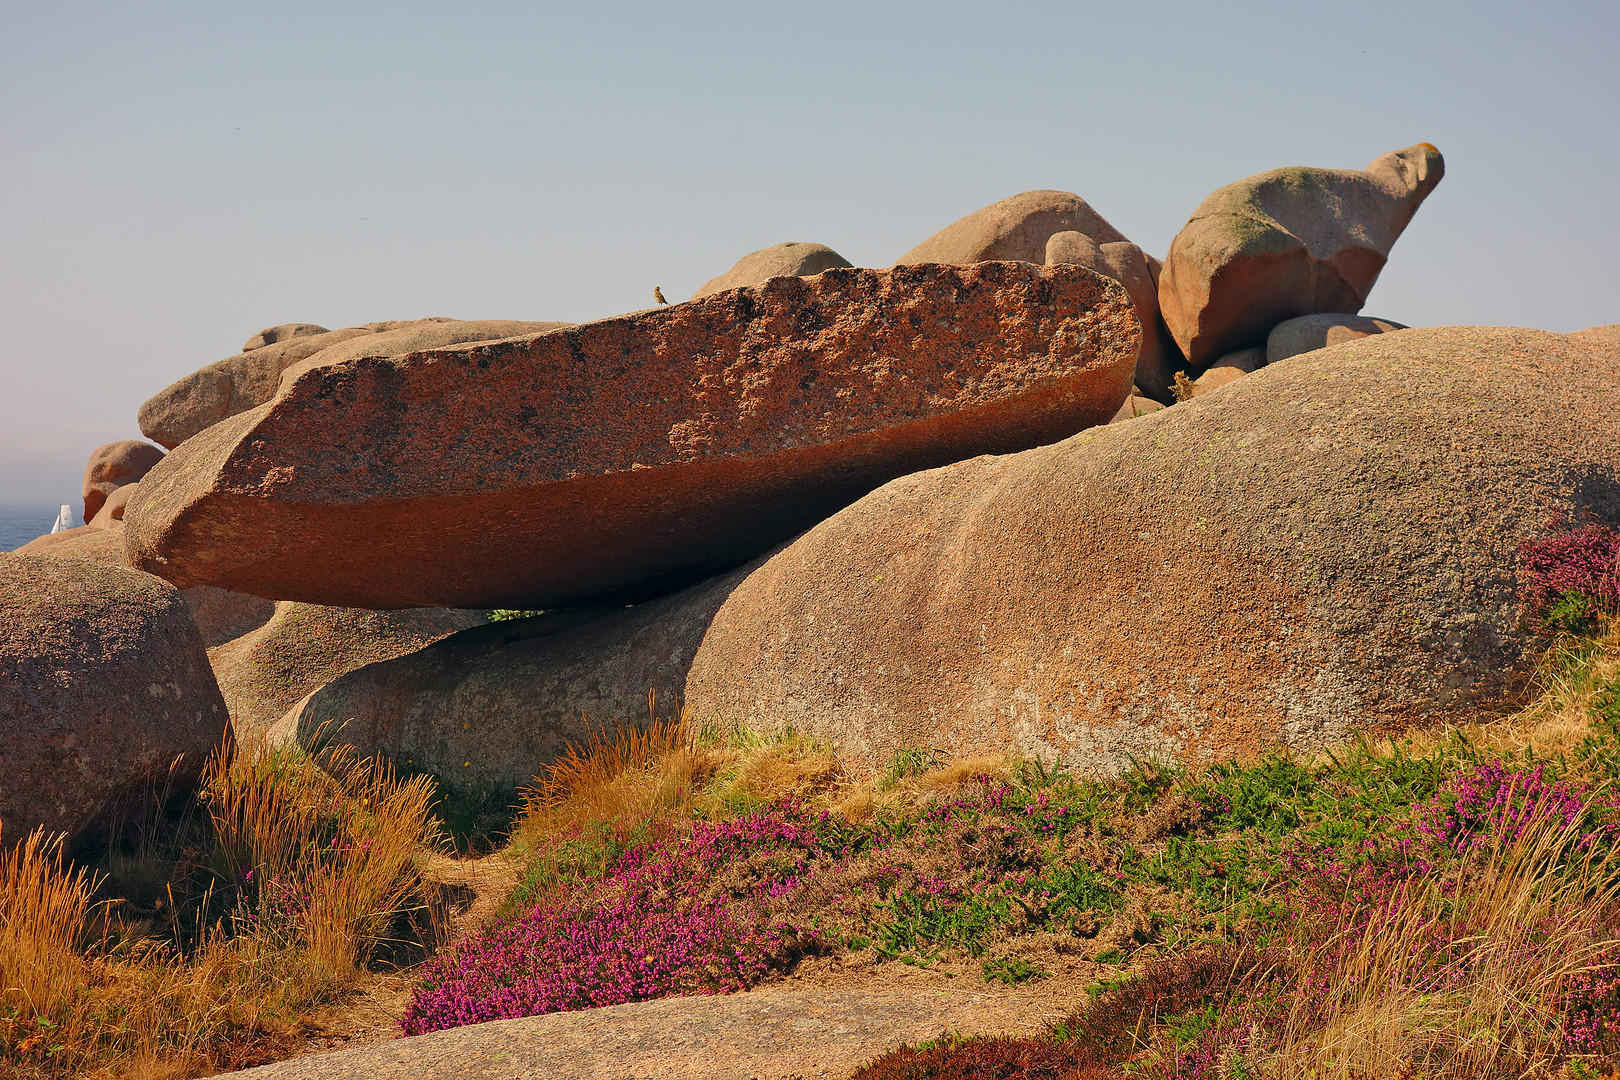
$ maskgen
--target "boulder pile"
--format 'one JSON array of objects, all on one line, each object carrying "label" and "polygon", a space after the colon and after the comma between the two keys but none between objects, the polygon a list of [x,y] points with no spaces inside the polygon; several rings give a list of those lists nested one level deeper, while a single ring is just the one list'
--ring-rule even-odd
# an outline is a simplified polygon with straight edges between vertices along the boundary
[{"label": "boulder pile", "polygon": [[[1160,262],[1073,193],[1041,190],[1011,196],[949,224],[887,268],[857,268],[824,244],[784,243],[745,256],[686,301],[589,323],[415,320],[330,329],[305,322],[273,326],[153,397],[138,412],[148,439],[97,449],[85,474],[85,527],[42,538],[0,562],[9,604],[40,590],[4,640],[6,663],[34,671],[0,729],[0,751],[79,778],[53,795],[33,779],[0,797],[5,836],[27,821],[80,830],[165,753],[189,762],[231,725],[237,738],[336,739],[439,774],[453,789],[523,784],[572,741],[684,710],[704,721],[812,732],[875,764],[905,748],[1010,749],[1104,774],[1142,757],[1189,761],[1491,712],[1522,692],[1528,639],[1517,621],[1513,551],[1551,513],[1583,512],[1620,523],[1620,330],[1563,335],[1497,328],[1414,329],[1359,313],[1395,241],[1444,173],[1439,151],[1424,143],[1380,156],[1364,170],[1281,168],[1220,188],[1198,207]],[[489,608],[544,609],[546,614],[485,625]],[[76,668],[65,651],[94,638],[94,656]],[[111,729],[145,732],[126,748]]]}]

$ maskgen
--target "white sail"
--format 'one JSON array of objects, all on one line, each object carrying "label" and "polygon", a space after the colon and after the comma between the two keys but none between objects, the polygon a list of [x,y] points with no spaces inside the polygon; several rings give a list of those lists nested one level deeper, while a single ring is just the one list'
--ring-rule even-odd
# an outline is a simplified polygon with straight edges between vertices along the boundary
[{"label": "white sail", "polygon": [[73,518],[70,505],[62,504],[59,514],[51,530],[52,534],[73,528]]}]

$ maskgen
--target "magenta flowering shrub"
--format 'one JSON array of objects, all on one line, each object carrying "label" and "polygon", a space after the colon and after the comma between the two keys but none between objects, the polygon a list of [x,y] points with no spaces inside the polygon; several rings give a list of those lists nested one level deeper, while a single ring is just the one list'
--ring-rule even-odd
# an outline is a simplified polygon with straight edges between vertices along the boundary
[{"label": "magenta flowering shrub", "polygon": [[454,954],[429,961],[400,1026],[409,1035],[488,1020],[587,1008],[682,994],[725,993],[743,989],[818,944],[816,933],[772,919],[773,902],[791,894],[814,863],[848,856],[851,845],[828,815],[812,815],[791,804],[722,823],[696,822],[689,833],[671,833],[625,851],[596,887],[550,896],[513,921],[470,940]]},{"label": "magenta flowering shrub", "polygon": [[1464,853],[1518,840],[1532,820],[1549,817],[1568,828],[1583,823],[1576,845],[1583,851],[1597,841],[1613,841],[1616,827],[1612,817],[1617,802],[1611,793],[1594,803],[1586,787],[1566,780],[1549,781],[1544,777],[1545,765],[1539,764],[1529,771],[1511,770],[1497,760],[1457,775],[1418,813],[1417,832],[1434,842]]},{"label": "magenta flowering shrub", "polygon": [[1529,541],[1520,547],[1520,582],[1526,611],[1533,623],[1544,626],[1550,613],[1561,604],[1574,603],[1589,611],[1620,612],[1620,532],[1599,523]]}]

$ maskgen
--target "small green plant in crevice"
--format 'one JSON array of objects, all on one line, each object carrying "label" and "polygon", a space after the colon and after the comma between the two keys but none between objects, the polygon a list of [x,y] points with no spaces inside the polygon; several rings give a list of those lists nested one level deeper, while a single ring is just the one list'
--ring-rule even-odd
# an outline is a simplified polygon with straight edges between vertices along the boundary
[{"label": "small green plant in crevice", "polygon": [[1039,965],[1015,956],[1004,958],[992,958],[984,960],[981,966],[981,972],[986,981],[995,981],[1010,985],[1018,985],[1028,981],[1050,978],[1050,972]]}]

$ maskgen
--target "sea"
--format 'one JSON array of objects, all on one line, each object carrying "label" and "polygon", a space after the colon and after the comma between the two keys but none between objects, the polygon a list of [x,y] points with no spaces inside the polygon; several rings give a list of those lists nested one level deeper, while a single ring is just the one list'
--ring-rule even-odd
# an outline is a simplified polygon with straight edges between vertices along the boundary
[{"label": "sea", "polygon": [[[50,532],[60,510],[61,504],[0,504],[0,552],[14,550],[41,535]],[[70,505],[74,525],[82,524],[79,518],[80,507],[76,498]]]}]

